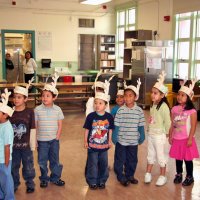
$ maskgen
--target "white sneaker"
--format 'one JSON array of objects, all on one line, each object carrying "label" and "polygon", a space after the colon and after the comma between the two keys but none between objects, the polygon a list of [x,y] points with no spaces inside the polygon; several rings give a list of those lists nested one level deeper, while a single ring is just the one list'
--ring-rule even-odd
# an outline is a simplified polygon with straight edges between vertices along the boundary
[{"label": "white sneaker", "polygon": [[167,177],[165,176],[161,176],[163,175],[159,176],[159,177],[156,183],[157,186],[164,186],[162,185],[166,184],[167,180]]},{"label": "white sneaker", "polygon": [[152,179],[151,173],[146,173],[145,175],[144,182],[146,183],[150,183]]}]

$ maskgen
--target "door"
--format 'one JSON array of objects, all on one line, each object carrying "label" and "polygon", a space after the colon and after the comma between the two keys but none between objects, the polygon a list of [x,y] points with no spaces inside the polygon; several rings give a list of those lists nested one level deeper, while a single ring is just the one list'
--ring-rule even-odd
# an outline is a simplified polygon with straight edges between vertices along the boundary
[{"label": "door", "polygon": [[[33,31],[21,31],[3,30],[2,33],[2,58],[3,64],[2,75],[3,79],[6,79],[8,83],[23,82],[24,82],[23,65],[24,56],[26,51],[28,51],[32,52],[34,58],[35,52],[35,39],[34,41],[35,36]],[[8,69],[6,68],[5,59],[5,54],[6,54],[9,53],[11,57],[11,61],[12,61],[14,65],[14,69]]]}]

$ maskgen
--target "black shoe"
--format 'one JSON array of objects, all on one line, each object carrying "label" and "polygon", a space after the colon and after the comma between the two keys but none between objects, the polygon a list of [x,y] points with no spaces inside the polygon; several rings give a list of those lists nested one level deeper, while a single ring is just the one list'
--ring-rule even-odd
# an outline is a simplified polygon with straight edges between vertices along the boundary
[{"label": "black shoe", "polygon": [[130,184],[130,181],[128,180],[123,180],[125,181],[120,181],[121,184],[126,187]]},{"label": "black shoe", "polygon": [[18,190],[18,186],[17,188],[14,188],[14,193]]},{"label": "black shoe", "polygon": [[46,188],[48,186],[48,182],[46,181],[41,181],[40,184],[41,189],[42,188]]},{"label": "black shoe", "polygon": [[98,188],[101,189],[105,189],[105,183],[102,183],[98,185]]},{"label": "black shoe", "polygon": [[55,182],[51,182],[54,184],[58,186],[64,186],[65,185],[65,181],[64,181],[60,179],[59,180]]},{"label": "black shoe", "polygon": [[138,184],[138,180],[134,178],[132,178],[128,180],[131,182],[129,183],[134,184]]},{"label": "black shoe", "polygon": [[182,181],[182,174],[176,174],[174,180],[175,185],[176,184],[180,184]]},{"label": "black shoe", "polygon": [[34,188],[28,187],[27,188],[26,192],[28,193],[32,193],[36,190]]},{"label": "black shoe", "polygon": [[182,185],[185,186],[189,186],[194,182],[194,178],[191,176],[187,176],[183,182]]},{"label": "black shoe", "polygon": [[92,190],[96,190],[98,188],[96,184],[91,184],[90,186],[89,184],[89,188]]}]

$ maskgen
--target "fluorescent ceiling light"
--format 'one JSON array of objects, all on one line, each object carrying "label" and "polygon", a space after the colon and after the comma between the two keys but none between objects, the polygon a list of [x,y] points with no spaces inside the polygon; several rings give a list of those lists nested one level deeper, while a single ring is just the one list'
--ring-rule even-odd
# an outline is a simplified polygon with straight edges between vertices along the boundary
[{"label": "fluorescent ceiling light", "polygon": [[80,3],[83,4],[94,5],[98,5],[112,1],[113,0],[80,0]]}]

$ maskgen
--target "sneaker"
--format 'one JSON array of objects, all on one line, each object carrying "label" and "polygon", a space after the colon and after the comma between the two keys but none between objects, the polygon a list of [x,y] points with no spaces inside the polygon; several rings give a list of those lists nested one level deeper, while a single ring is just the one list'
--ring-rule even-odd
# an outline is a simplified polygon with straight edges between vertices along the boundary
[{"label": "sneaker", "polygon": [[60,179],[59,180],[55,182],[51,182],[54,184],[58,186],[64,186],[65,185],[65,181],[64,181]]},{"label": "sneaker", "polygon": [[46,181],[41,181],[40,184],[41,189],[42,188],[46,188],[48,186],[48,182]]},{"label": "sneaker", "polygon": [[89,188],[92,190],[96,190],[98,188],[96,184],[91,184],[90,186],[89,184]]},{"label": "sneaker", "polygon": [[102,183],[98,185],[98,188],[101,189],[105,189],[105,183]]},{"label": "sneaker", "polygon": [[151,173],[145,173],[144,183],[145,182],[146,183],[150,183],[152,179],[152,177]]},{"label": "sneaker", "polygon": [[167,180],[167,177],[165,176],[160,175],[156,183],[156,186],[164,186],[162,185],[166,184]]},{"label": "sneaker", "polygon": [[36,190],[34,188],[28,187],[27,188],[26,192],[28,193],[32,193]]},{"label": "sneaker", "polygon": [[182,181],[182,174],[176,174],[173,182],[176,184],[180,184]]},{"label": "sneaker", "polygon": [[191,176],[187,176],[183,182],[182,185],[185,186],[189,186],[194,182],[194,178]]}]

